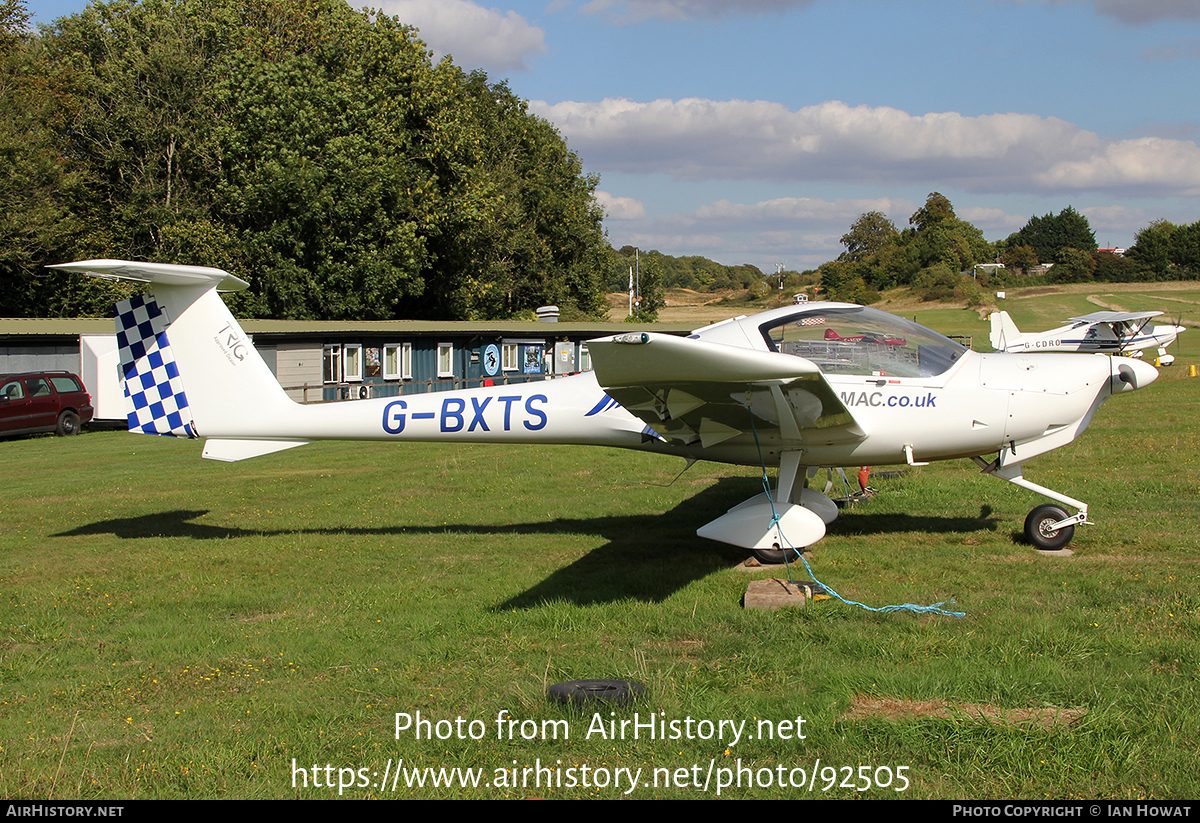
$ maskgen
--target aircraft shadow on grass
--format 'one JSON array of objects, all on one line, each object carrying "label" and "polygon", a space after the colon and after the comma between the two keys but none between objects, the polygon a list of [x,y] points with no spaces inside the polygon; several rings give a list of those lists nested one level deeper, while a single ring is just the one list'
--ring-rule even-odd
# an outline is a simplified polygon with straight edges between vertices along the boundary
[{"label": "aircraft shadow on grass", "polygon": [[[533,608],[550,601],[561,600],[580,605],[636,600],[659,603],[696,580],[740,562],[746,555],[745,550],[694,536],[694,523],[736,504],[761,485],[755,478],[725,478],[662,514],[611,516],[580,519],[563,518],[533,523],[482,525],[458,524],[446,526],[335,527],[286,529],[257,529],[197,523],[207,510],[175,510],[95,522],[52,535],[58,537],[110,534],[122,539],[170,538],[196,540],[224,540],[233,538],[293,535],[378,535],[395,539],[424,534],[450,534],[479,537],[511,535],[595,534],[607,541],[522,593],[497,605],[495,609]],[[864,536],[916,531],[935,533],[994,531],[998,525],[985,505],[978,517],[944,517],[859,513],[838,519],[830,528],[833,534]]]}]

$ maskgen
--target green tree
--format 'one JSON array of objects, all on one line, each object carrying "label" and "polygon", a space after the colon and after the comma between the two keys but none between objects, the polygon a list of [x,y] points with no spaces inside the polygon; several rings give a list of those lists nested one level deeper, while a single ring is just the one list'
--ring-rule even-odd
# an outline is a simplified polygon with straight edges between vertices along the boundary
[{"label": "green tree", "polygon": [[879,299],[879,293],[867,283],[864,277],[867,268],[866,264],[838,261],[832,261],[819,266],[820,284],[825,299],[864,304],[875,302]]},{"label": "green tree", "polygon": [[[468,309],[459,313],[474,317],[502,317],[517,310],[552,303],[569,313],[594,316],[604,313],[603,286],[608,263],[600,208],[593,197],[598,178],[584,174],[578,157],[568,150],[560,135],[549,122],[527,113],[525,102],[512,94],[505,84],[489,85],[481,72],[452,77],[469,103],[460,110],[467,117],[457,126],[470,150],[458,167],[460,185],[450,191],[445,228],[429,241],[438,274],[451,276],[460,286],[457,293]],[[485,286],[481,289],[460,287],[478,280]],[[443,62],[436,70],[451,69]],[[435,288],[426,292],[441,293],[445,289]]]},{"label": "green tree", "polygon": [[945,221],[957,219],[951,203],[948,198],[938,192],[932,192],[927,197],[926,203],[910,217],[910,225],[914,226],[918,231],[926,231]]},{"label": "green tree", "polygon": [[1179,270],[1181,279],[1193,279],[1200,278],[1200,221],[1188,225],[1177,227],[1171,236],[1170,247],[1170,260]]},{"label": "green tree", "polygon": [[1138,232],[1134,243],[1126,252],[1126,257],[1133,260],[1146,272],[1154,278],[1161,279],[1170,277],[1171,261],[1171,238],[1178,227],[1166,220],[1157,220]]},{"label": "green tree", "polygon": [[251,282],[251,291],[236,298],[236,310],[268,316],[301,318],[506,317],[544,303],[558,303],[566,314],[597,315],[603,308],[601,289],[606,248],[595,184],[550,124],[527,113],[525,102],[481,73],[466,74],[447,59],[434,66],[414,31],[387,15],[356,12],[340,0],[116,0],[99,3],[43,32],[48,76],[62,77],[70,98],[54,108],[68,121],[53,133],[69,137],[57,156],[80,175],[90,196],[55,201],[86,228],[64,254],[184,261],[230,268]]},{"label": "green tree", "polygon": [[658,312],[665,306],[665,294],[662,284],[658,252],[653,252],[643,255],[639,255],[635,279],[637,294],[632,315],[626,320],[629,322],[650,322],[656,320]]},{"label": "green tree", "polygon": [[1096,281],[1111,282],[1130,282],[1138,279],[1140,268],[1136,262],[1126,257],[1121,257],[1109,251],[1097,251],[1092,255],[1095,266],[1093,277]]},{"label": "green tree", "polygon": [[910,229],[902,233],[896,241],[883,247],[875,257],[868,260],[866,278],[875,289],[883,290],[910,283],[921,267],[920,253],[914,242],[916,232]]},{"label": "green tree", "polygon": [[1026,273],[1039,263],[1037,254],[1031,246],[1025,245],[1008,245],[1001,255],[1001,261],[1007,269],[1020,271]]},{"label": "green tree", "polygon": [[978,262],[994,259],[995,247],[987,242],[978,228],[958,218],[949,199],[936,191],[927,196],[926,203],[910,217],[910,227],[900,232],[879,212],[863,214],[841,239],[848,249],[836,261],[851,267],[847,269],[821,267],[822,279],[828,278],[833,291],[854,295],[859,302],[877,299],[879,290],[912,284],[922,270],[939,265],[954,272],[970,269]]},{"label": "green tree", "polygon": [[905,235],[901,240],[916,249],[916,264],[922,269],[941,264],[956,272],[972,268],[976,263],[992,259],[994,255],[994,247],[986,241],[981,231],[972,224],[957,217],[949,200],[939,193],[935,192],[929,195],[924,206],[912,215],[909,222],[916,228]]},{"label": "green tree", "polygon": [[1074,248],[1064,248],[1058,252],[1054,265],[1050,271],[1050,276],[1053,282],[1063,283],[1072,282],[1085,282],[1093,280],[1096,267],[1096,263],[1091,252]]},{"label": "green tree", "polygon": [[1026,245],[1033,248],[1042,263],[1056,261],[1061,250],[1071,248],[1087,252],[1094,252],[1098,248],[1092,231],[1086,217],[1077,212],[1070,206],[1066,206],[1058,215],[1048,214],[1042,217],[1032,217],[1023,228],[1009,237],[1006,242],[1009,246],[1018,245]]},{"label": "green tree", "polygon": [[[212,214],[239,239],[263,314],[276,317],[377,318],[404,316],[407,301],[423,294],[422,270],[432,262],[424,246],[443,203],[436,172],[442,146],[454,140],[441,132],[451,127],[428,121],[444,109],[438,97],[446,93],[426,70],[423,51],[409,31],[385,16],[370,23],[347,7],[322,2],[311,16],[299,15],[286,3],[277,8],[279,26],[243,21],[251,33],[246,44],[230,54],[213,90],[214,105],[224,114],[214,133],[224,168]],[[425,162],[404,162],[416,154]]]},{"label": "green tree", "polygon": [[221,29],[212,26],[203,4],[160,0],[146,0],[140,3],[96,2],[77,15],[62,19],[44,40],[51,62],[71,79],[75,111],[71,129],[70,155],[85,172],[93,196],[87,212],[95,234],[94,245],[113,245],[126,256],[142,259],[160,259],[163,228],[177,221],[207,217],[210,194],[218,181],[219,161],[213,126],[217,114],[208,95],[223,46]]},{"label": "green tree", "polygon": [[0,0],[0,48],[9,48],[13,41],[21,37],[30,18],[25,2],[21,0]]},{"label": "green tree", "polygon": [[859,262],[879,253],[884,247],[893,242],[899,237],[899,233],[892,221],[881,212],[871,211],[860,216],[851,227],[849,232],[841,237],[840,242],[846,247],[846,251],[838,259],[843,261]]},{"label": "green tree", "polygon": [[102,282],[45,270],[44,263],[61,261],[89,230],[85,214],[89,191],[78,165],[67,154],[71,147],[67,139],[76,107],[71,91],[70,73],[56,72],[39,40],[24,29],[29,17],[23,3],[9,0],[0,7],[0,166],[0,314],[5,316],[89,314],[108,311],[120,290]]}]

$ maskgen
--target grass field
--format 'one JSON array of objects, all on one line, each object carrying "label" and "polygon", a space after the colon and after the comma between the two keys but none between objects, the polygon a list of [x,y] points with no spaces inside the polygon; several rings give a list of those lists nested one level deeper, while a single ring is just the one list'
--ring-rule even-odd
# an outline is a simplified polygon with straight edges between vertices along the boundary
[{"label": "grass field", "polygon": [[[1181,336],[1175,364],[1149,389],[1111,400],[1078,442],[1026,464],[1028,478],[1089,502],[1096,525],[1078,529],[1070,557],[1042,556],[1017,540],[1025,514],[1042,499],[979,473],[966,461],[928,466],[876,484],[882,495],[842,516],[815,549],[814,572],[846,597],[874,606],[954,600],[966,618],[870,612],[828,600],[789,612],[746,612],[739,603],[748,582],[781,572],[740,570],[738,551],[694,537],[695,528],[760,488],[755,471],[699,463],[673,483],[680,459],[577,447],[318,444],[233,465],[202,461],[199,444],[113,432],[0,441],[5,493],[0,525],[0,794],[6,798],[623,797],[638,774],[632,797],[715,797],[721,779],[720,797],[854,797],[928,798],[1163,798],[1200,796],[1200,479],[1199,380],[1187,378],[1188,364],[1200,362],[1200,331]],[[547,703],[546,685],[576,678],[633,678],[649,688],[640,705],[596,715]],[[1051,304],[1011,301],[1016,322],[1033,331],[1090,308],[1082,295]],[[678,739],[600,735],[596,721],[630,721],[678,721]],[[916,315],[944,332],[987,334],[973,313]],[[479,786],[431,785],[442,769],[481,769]],[[404,730],[396,737],[396,714],[431,723]],[[1112,299],[1136,310],[1135,294]]]}]

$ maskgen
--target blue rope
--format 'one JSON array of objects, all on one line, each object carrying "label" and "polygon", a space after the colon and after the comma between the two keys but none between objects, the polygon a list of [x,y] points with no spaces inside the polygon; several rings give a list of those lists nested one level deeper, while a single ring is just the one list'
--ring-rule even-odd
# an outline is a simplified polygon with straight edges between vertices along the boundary
[{"label": "blue rope", "polygon": [[787,539],[779,523],[781,515],[776,511],[767,472],[755,424],[753,411],[749,407],[752,431],[760,460],[763,488],[772,510],[772,518],[768,526],[778,528],[781,540],[784,544],[782,552],[789,583],[795,584],[788,558],[789,550],[794,551],[803,563],[811,580],[823,589],[826,593],[847,605],[857,606],[867,611],[883,613],[901,611],[957,617],[965,617],[966,613],[943,609],[942,606],[956,602],[952,599],[927,606],[908,603],[881,607],[871,607],[857,601],[847,600],[828,585],[818,580],[802,551],[795,549]]}]

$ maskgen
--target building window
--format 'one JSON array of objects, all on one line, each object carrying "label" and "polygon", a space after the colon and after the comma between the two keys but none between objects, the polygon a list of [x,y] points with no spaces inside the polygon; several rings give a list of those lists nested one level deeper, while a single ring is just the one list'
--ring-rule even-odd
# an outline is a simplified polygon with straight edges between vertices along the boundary
[{"label": "building window", "polygon": [[359,344],[349,344],[344,347],[343,354],[343,358],[344,378],[346,382],[361,382],[363,375],[363,347]]},{"label": "building window", "polygon": [[399,344],[385,344],[383,348],[383,376],[385,380],[396,380],[400,379],[400,349]]},{"label": "building window", "polygon": [[337,383],[341,382],[342,375],[341,364],[341,346],[325,346],[323,352],[323,383]]},{"label": "building window", "polygon": [[438,377],[454,377],[453,360],[453,343],[439,343],[437,349]]},{"label": "building window", "polygon": [[388,344],[384,346],[384,380],[405,380],[412,379],[412,343],[403,343],[401,344]]},{"label": "building window", "polygon": [[516,371],[520,367],[519,354],[519,346],[515,343],[504,343],[501,348],[502,356],[502,371]]}]

